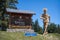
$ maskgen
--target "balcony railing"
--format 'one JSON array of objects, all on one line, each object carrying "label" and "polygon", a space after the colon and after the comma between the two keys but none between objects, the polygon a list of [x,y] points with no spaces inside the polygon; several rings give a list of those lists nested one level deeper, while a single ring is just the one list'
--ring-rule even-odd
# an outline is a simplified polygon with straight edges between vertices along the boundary
[{"label": "balcony railing", "polygon": [[21,26],[13,25],[9,25],[9,28],[14,29],[29,29],[33,26]]}]

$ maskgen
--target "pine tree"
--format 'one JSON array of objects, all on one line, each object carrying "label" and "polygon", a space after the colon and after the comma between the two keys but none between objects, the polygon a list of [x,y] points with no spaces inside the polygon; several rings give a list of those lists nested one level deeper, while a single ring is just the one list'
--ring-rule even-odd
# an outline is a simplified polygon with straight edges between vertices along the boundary
[{"label": "pine tree", "polygon": [[16,4],[17,2],[18,4],[17,0],[0,0],[0,21],[1,19],[0,26],[3,28],[1,29],[5,29],[4,25],[5,26],[6,25],[5,16],[4,16],[6,13],[6,8],[12,8],[17,9]]},{"label": "pine tree", "polygon": [[60,34],[60,25],[58,23],[57,27],[57,31],[56,32]]},{"label": "pine tree", "polygon": [[48,33],[56,33],[57,29],[57,28],[56,24],[52,23],[49,25],[48,26]]},{"label": "pine tree", "polygon": [[18,2],[18,0],[6,0],[6,7],[9,8],[17,9],[16,5]]},{"label": "pine tree", "polygon": [[36,20],[36,21],[32,23],[32,28],[33,28],[35,32],[40,33],[42,33],[42,29],[39,25],[38,20]]}]

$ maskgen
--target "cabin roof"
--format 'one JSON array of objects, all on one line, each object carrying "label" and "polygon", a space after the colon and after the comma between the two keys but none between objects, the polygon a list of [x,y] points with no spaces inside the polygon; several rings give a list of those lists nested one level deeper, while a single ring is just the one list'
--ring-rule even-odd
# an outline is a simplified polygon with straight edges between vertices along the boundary
[{"label": "cabin roof", "polygon": [[6,10],[7,12],[18,13],[30,14],[36,14],[34,12],[28,11],[24,10],[26,11],[16,9],[6,8]]}]

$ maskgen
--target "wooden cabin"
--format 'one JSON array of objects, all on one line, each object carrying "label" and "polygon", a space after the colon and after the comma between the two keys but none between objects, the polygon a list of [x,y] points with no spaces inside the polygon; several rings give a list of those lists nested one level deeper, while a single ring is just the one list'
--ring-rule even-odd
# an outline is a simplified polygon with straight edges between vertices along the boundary
[{"label": "wooden cabin", "polygon": [[34,12],[26,11],[22,11],[17,9],[13,9],[7,8],[6,11],[7,9],[7,13],[9,16],[9,27],[7,28],[12,29],[28,29],[32,27],[32,17],[35,13]]}]

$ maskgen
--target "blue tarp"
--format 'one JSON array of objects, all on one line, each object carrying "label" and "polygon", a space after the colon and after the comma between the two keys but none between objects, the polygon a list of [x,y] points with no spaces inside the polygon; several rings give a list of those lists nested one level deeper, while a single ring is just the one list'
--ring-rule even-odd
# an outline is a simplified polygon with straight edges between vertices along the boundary
[{"label": "blue tarp", "polygon": [[33,32],[34,33],[27,32],[26,31],[25,36],[37,36],[37,33]]}]

